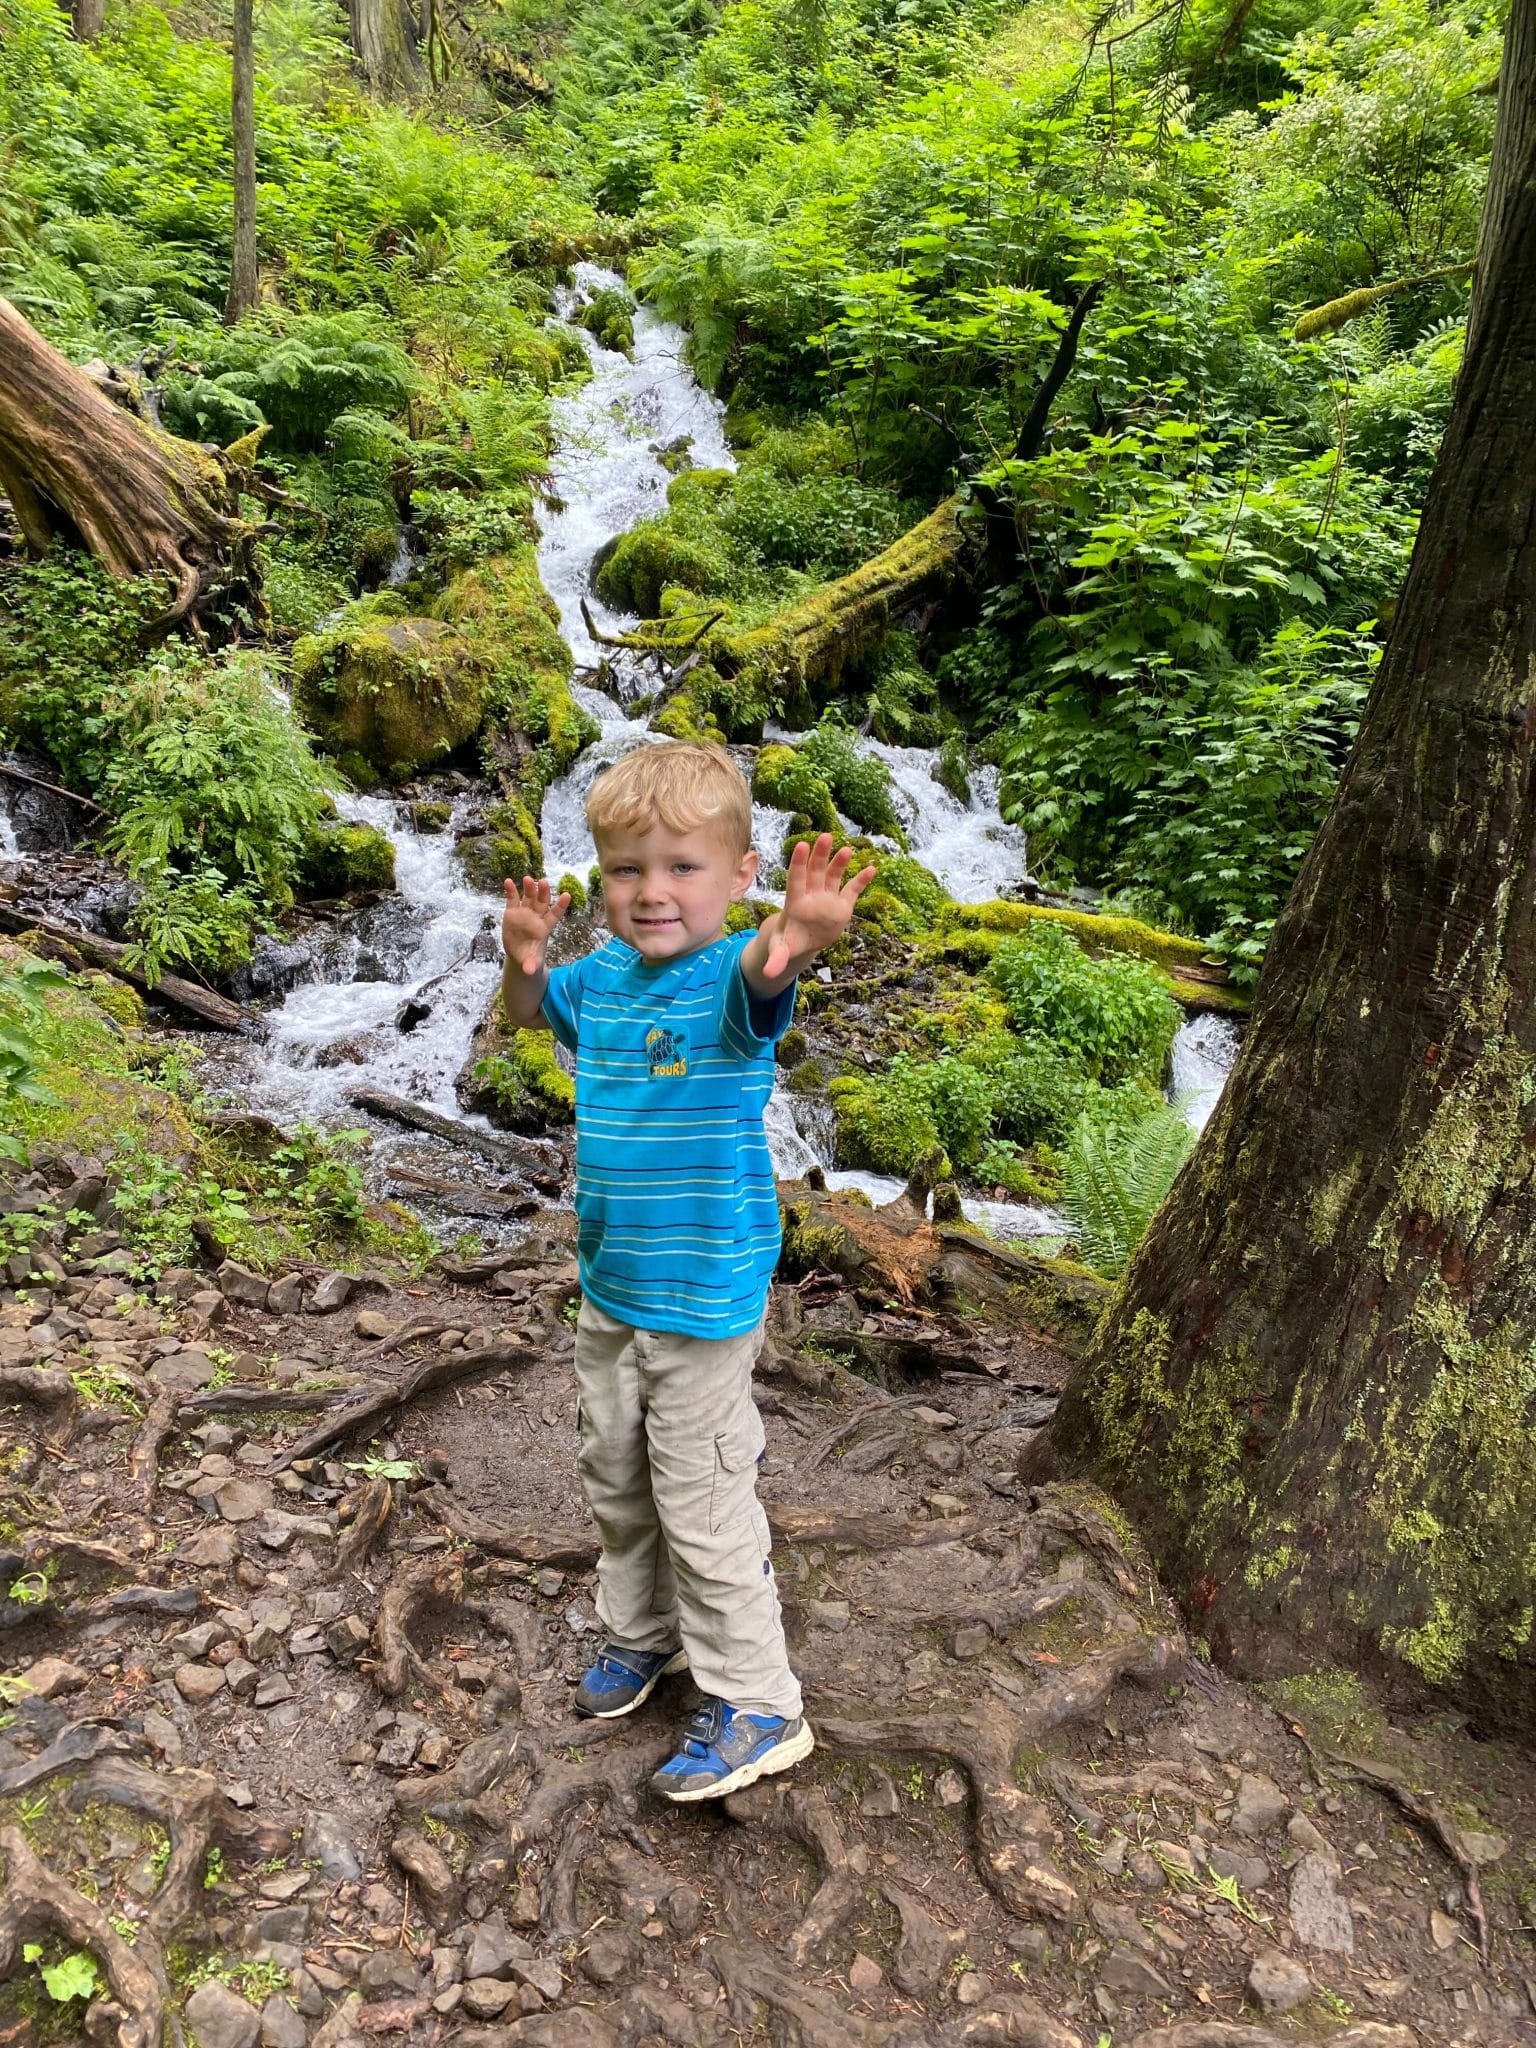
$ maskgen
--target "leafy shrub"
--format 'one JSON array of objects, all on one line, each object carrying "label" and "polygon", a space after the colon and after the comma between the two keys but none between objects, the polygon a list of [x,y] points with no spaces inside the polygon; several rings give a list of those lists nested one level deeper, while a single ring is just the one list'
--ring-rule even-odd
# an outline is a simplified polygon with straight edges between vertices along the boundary
[{"label": "leafy shrub", "polygon": [[8,1131],[22,1102],[45,1103],[55,1099],[39,1078],[45,1055],[40,1036],[45,1020],[44,997],[47,991],[62,986],[65,978],[41,959],[18,951],[0,962],[0,1157],[23,1158],[25,1149]]},{"label": "leafy shrub", "polygon": [[1041,1037],[1079,1061],[1090,1074],[1106,1084],[1137,1076],[1158,1079],[1182,1015],[1164,975],[1149,963],[1122,954],[1093,959],[1059,926],[1044,924],[998,945],[989,974],[1003,995],[1013,1025],[1020,1033]]},{"label": "leafy shrub", "polygon": [[819,476],[788,483],[764,465],[750,461],[741,469],[720,516],[722,526],[731,539],[766,565],[816,569],[829,576],[846,573],[897,539],[905,524],[900,503],[890,493],[847,476]]},{"label": "leafy shrub", "polygon": [[1193,1146],[1196,1136],[1178,1105],[1157,1104],[1131,1126],[1106,1121],[1086,1112],[1073,1128],[1062,1165],[1060,1205],[1071,1224],[1082,1259],[1109,1278],[1119,1278]]},{"label": "leafy shrub", "polygon": [[840,809],[864,830],[881,833],[906,846],[906,834],[891,803],[889,772],[879,758],[858,753],[855,736],[847,727],[826,719],[798,743],[797,752],[827,783]]},{"label": "leafy shrub", "polygon": [[271,424],[276,445],[295,451],[313,451],[322,447],[332,422],[347,411],[365,410],[388,414],[402,410],[420,381],[406,354],[395,342],[379,338],[377,320],[365,310],[346,314],[293,316],[282,333],[256,320],[197,339],[201,361],[193,372],[170,371],[163,381],[162,407],[166,423],[174,432],[192,432],[199,408],[234,401],[238,410]]},{"label": "leafy shrub", "polygon": [[755,799],[766,806],[805,818],[812,832],[839,831],[836,809],[829,786],[802,749],[780,744],[770,744],[759,752],[754,767],[752,788]]}]

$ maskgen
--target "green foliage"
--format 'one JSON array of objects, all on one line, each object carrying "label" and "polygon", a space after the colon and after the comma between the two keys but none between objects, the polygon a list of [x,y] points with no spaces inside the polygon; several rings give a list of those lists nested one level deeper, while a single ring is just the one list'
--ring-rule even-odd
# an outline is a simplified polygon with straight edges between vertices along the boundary
[{"label": "green foliage", "polygon": [[595,293],[580,310],[578,317],[580,324],[588,330],[604,348],[630,355],[634,351],[633,302],[627,293],[619,289],[607,288]]},{"label": "green foliage", "polygon": [[390,414],[403,408],[419,382],[405,353],[396,343],[378,338],[376,320],[364,311],[343,314],[299,316],[278,332],[257,319],[198,338],[199,369],[189,376],[172,372],[162,380],[162,417],[170,431],[202,439],[193,391],[202,390],[213,409],[233,401],[233,438],[258,420],[271,424],[276,445],[294,451],[319,450],[338,415],[361,410]]},{"label": "green foliage", "polygon": [[63,977],[43,961],[29,954],[17,953],[8,961],[0,961],[0,1157],[22,1158],[25,1148],[10,1132],[15,1110],[22,1102],[49,1103],[56,1100],[40,1078],[44,1055],[40,1039],[46,1016],[44,994],[63,985]]},{"label": "green foliage", "polygon": [[43,1982],[50,1998],[57,2003],[67,2003],[76,1999],[87,1999],[94,1995],[99,1978],[98,1966],[91,1955],[83,1951],[71,1951],[55,1963],[47,1964],[41,1961],[44,1951],[39,1943],[30,1942],[23,1945],[23,1960],[38,1964]]},{"label": "green foliage", "polygon": [[1045,923],[998,945],[989,975],[1002,994],[1015,1030],[1044,1037],[1079,1061],[1095,1078],[1107,1083],[1138,1077],[1156,1081],[1160,1076],[1181,1017],[1166,976],[1146,962],[1122,954],[1093,959],[1060,927]]},{"label": "green foliage", "polygon": [[1082,1114],[1074,1128],[1063,1158],[1059,1202],[1070,1223],[1078,1252],[1084,1261],[1109,1278],[1119,1278],[1196,1140],[1179,1104],[1157,1104],[1132,1126],[1106,1122],[1091,1113]]},{"label": "green foliage", "polygon": [[829,787],[838,806],[860,828],[892,837],[904,847],[907,838],[890,800],[889,772],[879,758],[857,752],[854,735],[846,726],[826,719],[796,746],[801,761],[808,761]]}]

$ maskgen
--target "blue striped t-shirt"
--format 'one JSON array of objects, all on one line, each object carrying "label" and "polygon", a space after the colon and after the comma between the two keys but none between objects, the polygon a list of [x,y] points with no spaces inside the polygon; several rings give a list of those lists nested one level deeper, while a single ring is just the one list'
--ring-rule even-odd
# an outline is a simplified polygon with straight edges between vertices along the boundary
[{"label": "blue striped t-shirt", "polygon": [[598,1307],[633,1327],[723,1339],[751,1332],[760,1322],[780,1247],[781,1225],[762,1113],[775,1081],[774,1045],[793,1017],[794,984],[767,1001],[749,991],[739,962],[752,933],[721,938],[678,959],[652,964],[617,937],[551,975],[541,1008],[556,1038],[576,1054],[578,1253],[583,1290]]}]

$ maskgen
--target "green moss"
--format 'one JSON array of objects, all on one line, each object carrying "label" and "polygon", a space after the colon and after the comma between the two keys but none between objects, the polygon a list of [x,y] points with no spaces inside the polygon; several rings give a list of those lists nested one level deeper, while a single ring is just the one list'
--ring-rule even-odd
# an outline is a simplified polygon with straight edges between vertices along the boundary
[{"label": "green moss", "polygon": [[560,1066],[551,1033],[535,1030],[519,1030],[512,1035],[509,1058],[514,1071],[528,1093],[541,1107],[552,1122],[569,1123],[574,1120],[575,1088],[573,1077]]},{"label": "green moss", "polygon": [[328,822],[317,825],[308,839],[301,858],[298,877],[301,892],[309,897],[336,898],[366,891],[393,889],[395,881],[395,851],[386,834],[371,825]]},{"label": "green moss", "polygon": [[758,754],[753,771],[752,793],[757,802],[791,814],[796,821],[803,819],[808,830],[839,833],[837,810],[830,787],[801,751],[781,743],[765,746]]},{"label": "green moss", "polygon": [[520,796],[493,805],[486,814],[487,832],[470,836],[460,841],[457,850],[471,879],[486,890],[497,890],[506,880],[519,881],[542,874],[543,854],[536,816]]},{"label": "green moss", "polygon": [[77,977],[78,984],[87,993],[91,1004],[126,1031],[137,1032],[144,1030],[147,1020],[147,1007],[144,999],[133,986],[106,972],[90,970]]},{"label": "green moss", "polygon": [[798,1066],[807,1058],[809,1050],[805,1032],[797,1027],[792,1027],[780,1037],[776,1051],[777,1064],[788,1072]]},{"label": "green moss", "polygon": [[378,774],[398,781],[451,755],[478,732],[486,705],[487,671],[463,635],[436,618],[391,615],[376,599],[350,606],[348,615],[328,632],[298,641],[293,653],[293,701],[295,711],[325,749],[339,756],[357,756]]},{"label": "green moss", "polygon": [[[953,905],[944,910],[939,935],[975,969],[982,968],[1002,937],[1027,931],[1044,922],[1062,926],[1092,955],[1125,952],[1152,962],[1171,977],[1179,1001],[1202,1008],[1238,1012],[1247,1008],[1247,1000],[1236,991],[1200,977],[1213,971],[1206,964],[1208,949],[1202,942],[1162,931],[1129,917],[1098,915],[1012,901],[997,900],[979,905]],[[972,948],[965,944],[971,934],[979,942]]]},{"label": "green moss", "polygon": [[611,287],[598,291],[577,314],[578,322],[606,349],[632,356],[634,343],[633,302],[625,291]]},{"label": "green moss", "polygon": [[[697,596],[723,593],[731,584],[732,568],[727,542],[720,532],[683,523],[670,515],[642,521],[620,537],[596,571],[594,588],[605,603],[648,619],[662,616],[666,592],[673,589]],[[674,481],[674,494],[686,486],[698,491],[709,478],[729,475],[725,472],[692,471]]]},{"label": "green moss", "polygon": [[452,804],[441,802],[417,802],[411,806],[411,818],[414,829],[420,834],[429,835],[439,834],[447,828],[452,818]]},{"label": "green moss", "polygon": [[[917,1159],[934,1148],[942,1151],[938,1130],[930,1114],[906,1091],[892,1088],[884,1077],[872,1075],[844,1075],[833,1080],[827,1090],[834,1108],[837,1165],[905,1176]],[[950,1164],[945,1156],[942,1172],[947,1176]]]},{"label": "green moss", "polygon": [[588,893],[586,887],[578,877],[568,872],[561,875],[556,886],[556,894],[565,893],[570,896],[570,912],[578,915],[586,910],[588,903]]}]

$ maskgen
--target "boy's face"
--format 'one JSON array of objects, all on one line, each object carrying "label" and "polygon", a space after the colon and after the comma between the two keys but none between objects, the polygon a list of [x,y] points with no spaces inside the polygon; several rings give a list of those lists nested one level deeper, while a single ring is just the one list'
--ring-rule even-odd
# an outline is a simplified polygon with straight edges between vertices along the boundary
[{"label": "boy's face", "polygon": [[607,920],[612,933],[632,946],[647,961],[662,962],[695,950],[720,936],[729,904],[744,895],[757,875],[757,853],[737,854],[706,826],[679,833],[659,823],[644,831],[608,830],[597,841]]}]

